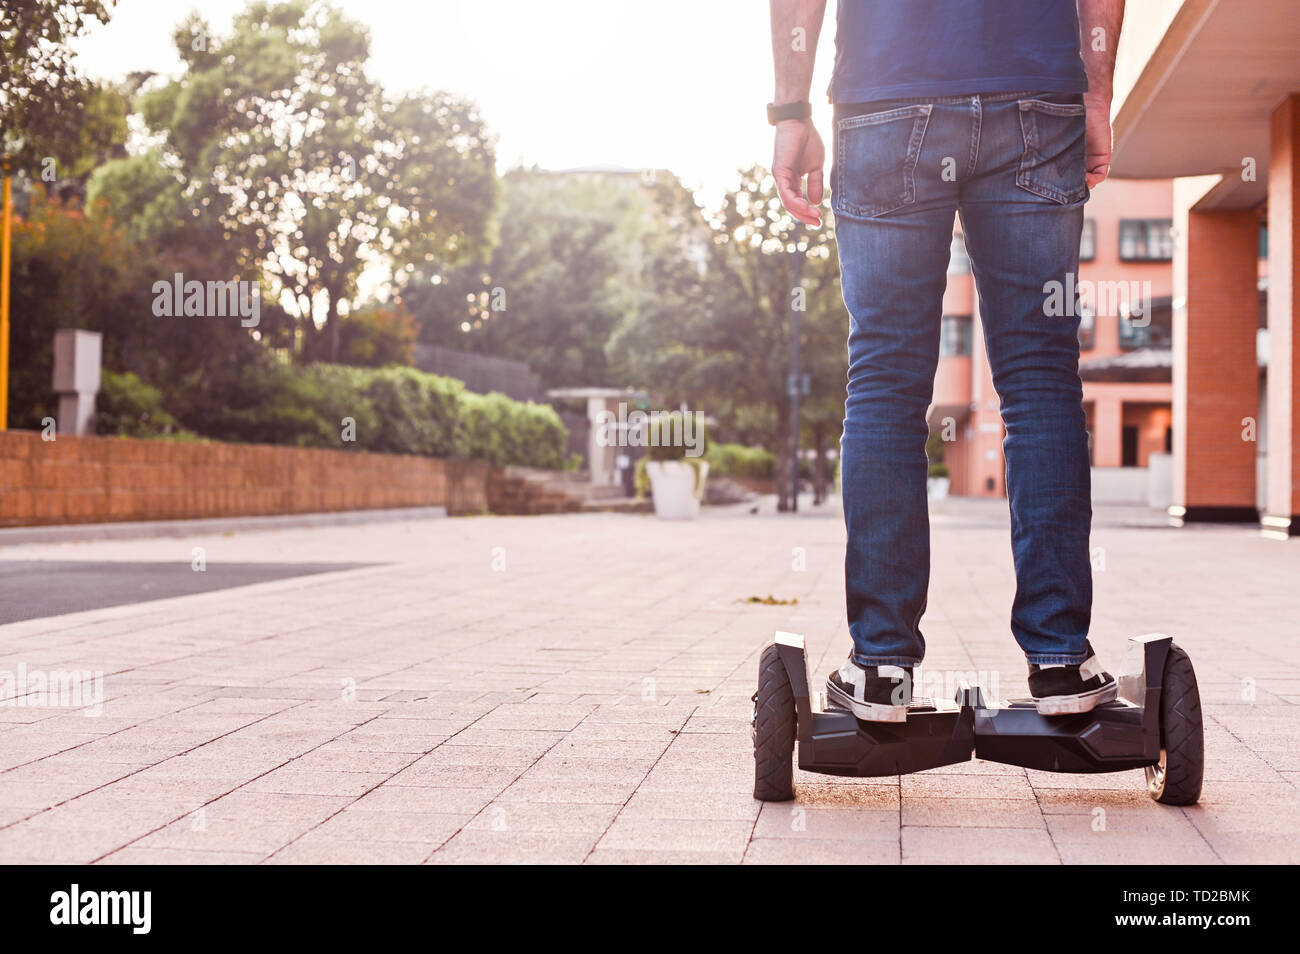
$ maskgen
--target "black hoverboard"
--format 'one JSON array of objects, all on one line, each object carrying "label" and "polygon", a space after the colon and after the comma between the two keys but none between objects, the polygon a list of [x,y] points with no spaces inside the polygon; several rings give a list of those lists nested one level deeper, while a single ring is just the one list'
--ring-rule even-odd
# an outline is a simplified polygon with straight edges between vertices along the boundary
[{"label": "black hoverboard", "polygon": [[1166,805],[1194,805],[1201,792],[1204,762],[1202,717],[1195,675],[1188,655],[1163,633],[1131,637],[1132,671],[1118,675],[1118,698],[1087,713],[1048,717],[1039,715],[1031,699],[986,703],[980,687],[958,682],[955,701],[916,699],[903,723],[868,722],[826,702],[826,692],[810,693],[803,636],[779,632],[761,656],[752,727],[755,757],[755,799],[778,802],[794,798],[792,757],[797,739],[800,770],[840,776],[894,776],[967,761],[973,757],[1053,772],[1094,773],[1144,768],[1150,797]]}]

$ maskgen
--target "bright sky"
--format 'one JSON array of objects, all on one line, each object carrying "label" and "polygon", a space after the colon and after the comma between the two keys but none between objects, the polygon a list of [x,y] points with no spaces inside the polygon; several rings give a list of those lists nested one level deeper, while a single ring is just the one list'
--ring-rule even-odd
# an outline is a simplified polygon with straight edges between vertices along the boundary
[{"label": "bright sky", "polygon": [[[334,0],[372,31],[371,73],[388,89],[399,90],[425,86],[453,91],[475,100],[497,138],[501,169],[521,163],[555,169],[596,165],[667,168],[711,202],[735,181],[737,169],[756,162],[770,164],[771,135],[763,111],[773,92],[767,4],[760,0],[446,0]],[[225,31],[245,0],[118,0],[111,24],[96,28],[77,45],[83,70],[95,78],[115,78],[135,69],[175,74],[180,69],[169,35],[189,9],[197,9],[219,34]],[[824,134],[830,117],[824,96],[831,66],[835,3],[830,2],[812,95]]]}]

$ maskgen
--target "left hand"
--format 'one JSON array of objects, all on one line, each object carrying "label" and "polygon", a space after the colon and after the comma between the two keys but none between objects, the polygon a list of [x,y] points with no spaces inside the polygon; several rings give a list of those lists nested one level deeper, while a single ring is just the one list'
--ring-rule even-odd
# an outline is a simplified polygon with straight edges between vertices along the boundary
[{"label": "left hand", "polygon": [[1110,117],[1111,101],[1110,96],[1096,96],[1085,94],[1084,99],[1086,110],[1086,144],[1085,148],[1086,184],[1090,190],[1109,177],[1113,141]]}]

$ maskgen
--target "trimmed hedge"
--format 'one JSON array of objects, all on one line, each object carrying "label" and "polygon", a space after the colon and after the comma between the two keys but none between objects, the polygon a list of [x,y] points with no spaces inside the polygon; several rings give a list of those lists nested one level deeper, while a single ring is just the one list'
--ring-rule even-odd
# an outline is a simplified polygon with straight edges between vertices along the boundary
[{"label": "trimmed hedge", "polygon": [[[560,470],[571,464],[566,455],[567,431],[552,406],[516,401],[500,393],[480,394],[467,391],[461,381],[404,367],[365,368],[341,365],[317,364],[302,368],[268,359],[245,369],[228,386],[186,395],[186,400],[173,402],[172,413],[165,411],[162,393],[133,375],[104,371],[99,401],[98,432],[125,436],[152,437],[189,432],[216,440],[416,454],[435,457],[485,459],[498,466],[517,465]],[[174,406],[188,404],[188,412]]]},{"label": "trimmed hedge", "polygon": [[706,453],[706,458],[710,464],[710,473],[722,477],[772,478],[775,473],[776,459],[774,454],[768,450],[737,444],[711,444]]},{"label": "trimmed hedge", "polygon": [[460,396],[456,456],[487,460],[497,466],[516,464],[553,469],[566,469],[571,463],[566,457],[567,431],[552,406],[514,400],[498,392],[485,394],[463,391]]}]

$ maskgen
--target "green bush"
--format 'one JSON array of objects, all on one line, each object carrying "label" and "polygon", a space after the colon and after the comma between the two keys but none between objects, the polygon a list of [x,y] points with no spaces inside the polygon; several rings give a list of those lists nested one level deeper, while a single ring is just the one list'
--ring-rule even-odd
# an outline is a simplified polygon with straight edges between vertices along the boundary
[{"label": "green bush", "polygon": [[184,429],[176,419],[164,409],[161,391],[141,380],[137,375],[130,373],[117,373],[105,370],[101,374],[101,382],[96,401],[95,430],[97,434],[146,438],[195,439],[196,435]]},{"label": "green bush", "polygon": [[946,461],[946,444],[940,431],[932,431],[927,440],[926,449],[928,460],[928,477],[932,478],[949,477],[949,471]]},{"label": "green bush", "polygon": [[352,421],[355,443],[343,443],[344,448],[373,449],[381,433],[374,403],[365,391],[373,372],[364,369],[343,365],[316,364],[304,369],[304,387],[300,393],[314,415],[316,426],[315,432],[302,435],[304,445],[319,447],[339,447],[347,418]]},{"label": "green bush", "polygon": [[440,457],[456,457],[458,428],[464,385],[458,380],[425,373],[413,369],[393,366],[369,372],[364,392],[374,407],[377,431],[373,439],[362,443],[366,449],[392,453],[409,453]]},{"label": "green bush", "polygon": [[[518,465],[559,470],[573,465],[566,457],[567,431],[553,407],[514,400],[498,392],[484,395],[466,391],[462,381],[395,366],[378,369],[322,364],[299,368],[265,352],[226,375],[204,379],[193,375],[178,392],[176,414],[165,411],[162,393],[133,374],[106,373],[100,397],[99,432],[145,437],[186,434],[181,421],[203,435],[219,440],[488,460],[496,466]],[[351,419],[353,442],[343,441],[345,419]]]},{"label": "green bush", "polygon": [[485,395],[466,391],[460,397],[460,426],[458,456],[487,460],[498,466],[514,464],[553,469],[565,469],[570,465],[565,456],[566,431],[555,410],[548,405],[517,402],[496,391]]},{"label": "green bush", "polygon": [[169,396],[169,410],[187,427],[206,437],[221,441],[300,446],[321,446],[324,439],[322,420],[313,408],[312,382],[297,368],[268,351],[262,349],[233,367],[215,365],[211,368],[200,368],[185,377]]},{"label": "green bush", "polygon": [[[646,456],[650,459],[660,461],[692,459],[687,452],[692,449],[685,444],[688,434],[692,443],[706,455],[708,451],[707,432],[702,415],[694,412],[663,411],[654,413],[646,424],[647,432]],[[702,455],[697,453],[694,458],[699,460]]]},{"label": "green bush", "polygon": [[711,444],[705,456],[710,464],[710,473],[722,477],[770,478],[775,475],[776,461],[775,455],[766,449],[736,444]]}]

